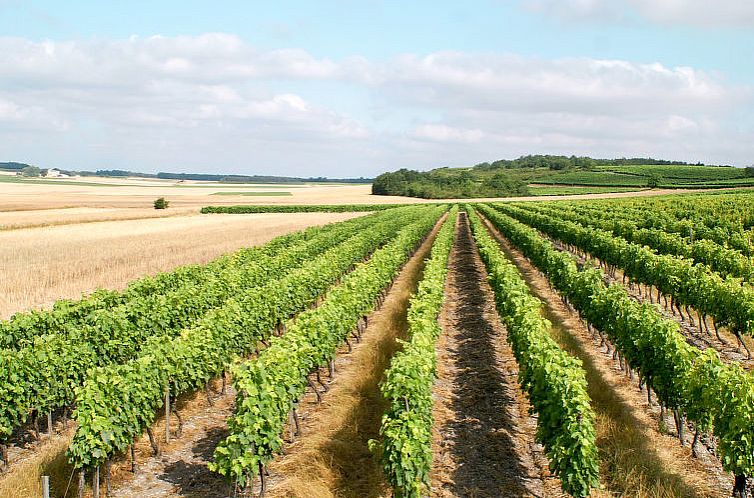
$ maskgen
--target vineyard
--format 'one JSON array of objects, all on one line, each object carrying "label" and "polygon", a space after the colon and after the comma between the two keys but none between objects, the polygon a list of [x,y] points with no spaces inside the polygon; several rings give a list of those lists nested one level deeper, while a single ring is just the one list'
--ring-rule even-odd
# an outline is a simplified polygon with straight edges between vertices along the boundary
[{"label": "vineyard", "polygon": [[[379,205],[225,206],[203,208],[204,215],[265,216],[257,213],[354,212],[356,218],[295,231],[203,263],[137,279],[121,290],[98,290],[77,300],[60,300],[47,309],[18,312],[0,324],[0,496],[102,497],[153,496],[391,496],[402,498],[467,496],[632,497],[751,497],[754,462],[754,194],[721,192],[660,197],[455,204]],[[622,176],[643,175],[645,166],[626,166]]]}]

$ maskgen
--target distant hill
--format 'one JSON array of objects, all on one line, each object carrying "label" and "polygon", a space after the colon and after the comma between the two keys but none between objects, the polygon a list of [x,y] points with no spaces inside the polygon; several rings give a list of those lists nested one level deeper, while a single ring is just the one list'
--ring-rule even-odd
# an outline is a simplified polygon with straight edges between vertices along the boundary
[{"label": "distant hill", "polygon": [[425,172],[404,169],[380,175],[373,182],[372,193],[378,195],[394,195],[427,198],[467,198],[520,196],[532,194],[546,194],[548,189],[541,186],[552,186],[554,190],[563,191],[562,187],[581,187],[630,189],[651,188],[706,188],[754,185],[754,168],[736,168],[729,166],[712,166],[646,158],[595,159],[587,157],[535,155],[521,157],[517,159],[481,163],[469,168],[440,168]]},{"label": "distant hill", "polygon": [[19,171],[26,167],[30,166],[29,164],[14,162],[0,162],[0,170]]},{"label": "distant hill", "polygon": [[[128,177],[202,181],[214,181],[224,183],[258,183],[262,184],[269,183],[330,183],[334,182],[341,183],[371,183],[372,179],[368,178],[356,178],[334,179],[323,177],[292,177],[261,175],[206,174],[196,173],[180,173],[160,172],[156,174],[136,172],[125,170],[112,170],[78,171],[59,168],[55,168],[63,173],[73,176],[93,176],[123,178]],[[30,165],[16,162],[0,162],[0,170],[18,171]]]}]

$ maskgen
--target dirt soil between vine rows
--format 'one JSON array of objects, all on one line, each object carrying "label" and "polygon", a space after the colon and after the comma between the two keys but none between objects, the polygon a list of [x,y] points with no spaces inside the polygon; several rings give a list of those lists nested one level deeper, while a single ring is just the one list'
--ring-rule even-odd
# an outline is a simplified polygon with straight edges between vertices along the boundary
[{"label": "dirt soil between vine rows", "polygon": [[541,445],[535,444],[536,419],[529,414],[529,404],[517,383],[518,368],[512,352],[506,341],[506,333],[495,310],[494,295],[486,279],[487,274],[472,237],[466,216],[462,214],[450,262],[450,271],[446,288],[446,300],[441,318],[444,334],[438,342],[438,379],[435,386],[433,465],[431,477],[431,495],[437,497],[562,497],[559,480],[550,475]]}]

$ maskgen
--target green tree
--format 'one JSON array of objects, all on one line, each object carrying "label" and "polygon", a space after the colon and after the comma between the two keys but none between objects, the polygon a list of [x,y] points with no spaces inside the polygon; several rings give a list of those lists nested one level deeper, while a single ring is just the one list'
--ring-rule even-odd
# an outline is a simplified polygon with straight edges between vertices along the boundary
[{"label": "green tree", "polygon": [[154,201],[154,208],[157,209],[167,209],[169,205],[169,201],[167,201],[164,197],[160,197]]},{"label": "green tree", "polygon": [[21,172],[22,176],[27,177],[39,177],[41,173],[41,169],[35,166],[28,166],[21,169]]}]

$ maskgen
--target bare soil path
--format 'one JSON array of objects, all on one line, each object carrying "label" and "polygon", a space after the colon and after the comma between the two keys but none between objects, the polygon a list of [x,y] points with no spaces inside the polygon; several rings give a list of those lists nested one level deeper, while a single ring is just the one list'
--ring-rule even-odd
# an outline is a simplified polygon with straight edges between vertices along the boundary
[{"label": "bare soil path", "polygon": [[600,473],[605,489],[592,492],[592,497],[623,496],[642,498],[647,497],[728,497],[734,479],[724,472],[716,458],[702,450],[698,459],[693,458],[688,443],[681,447],[676,436],[660,429],[660,408],[654,403],[648,406],[646,394],[637,388],[637,380],[631,381],[621,370],[613,358],[599,347],[599,340],[595,340],[577,314],[566,307],[558,295],[550,286],[546,277],[533,266],[524,255],[505,239],[489,222],[484,220],[506,254],[516,265],[526,280],[533,294],[543,301],[545,314],[553,324],[554,337],[564,349],[582,360],[586,371],[590,397],[597,416],[598,445],[600,453]]},{"label": "bare soil path", "polygon": [[446,290],[446,300],[441,319],[445,333],[438,343],[438,378],[435,388],[433,466],[431,477],[432,497],[509,497],[520,496],[553,497],[560,496],[558,480],[550,476],[541,446],[535,443],[536,421],[529,413],[529,405],[517,382],[518,368],[512,353],[506,342],[506,335],[495,309],[493,293],[486,280],[486,272],[471,235],[466,217],[461,215],[456,243],[451,254],[449,275]]}]

